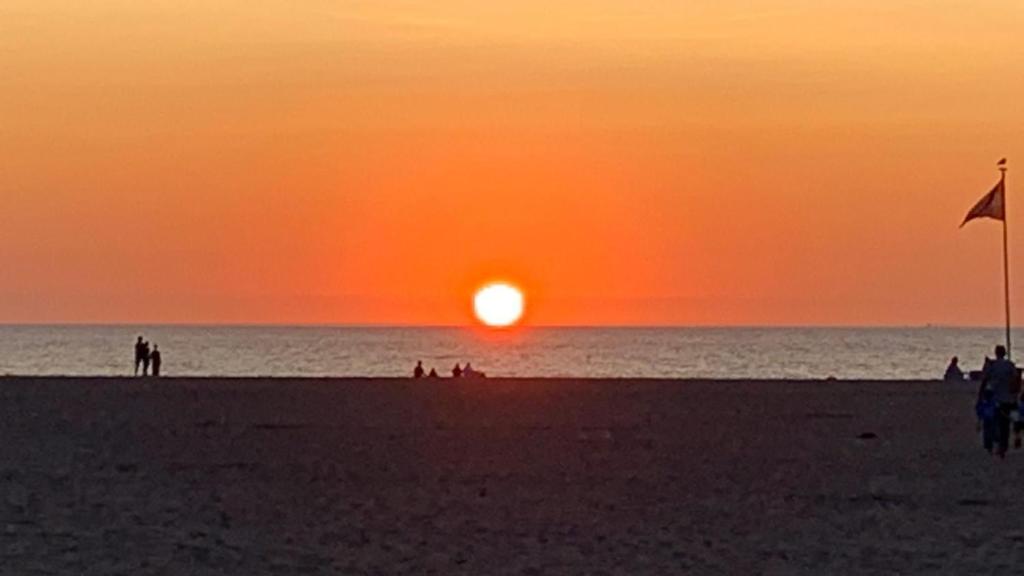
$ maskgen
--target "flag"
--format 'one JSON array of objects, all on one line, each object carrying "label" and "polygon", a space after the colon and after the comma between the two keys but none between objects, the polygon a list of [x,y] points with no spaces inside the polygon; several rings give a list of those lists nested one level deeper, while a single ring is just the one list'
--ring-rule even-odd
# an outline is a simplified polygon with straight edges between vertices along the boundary
[{"label": "flag", "polygon": [[986,217],[1001,220],[1005,220],[1004,205],[1004,191],[1003,181],[1001,180],[993,189],[975,204],[969,211],[961,225],[962,228],[969,220]]}]

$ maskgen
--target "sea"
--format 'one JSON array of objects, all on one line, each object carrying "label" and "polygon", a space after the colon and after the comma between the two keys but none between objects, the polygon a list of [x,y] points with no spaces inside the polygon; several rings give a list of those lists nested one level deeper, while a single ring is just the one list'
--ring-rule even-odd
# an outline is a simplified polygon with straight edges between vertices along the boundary
[{"label": "sea", "polygon": [[[494,331],[481,328],[439,327],[93,325],[38,326],[0,326],[0,375],[61,375],[124,376],[133,373],[133,345],[138,335],[159,346],[165,376],[390,377],[410,375],[417,361],[447,377],[455,364],[472,363],[473,368],[494,377],[584,377],[816,379],[940,379],[951,356],[960,356],[962,370],[979,369],[985,355],[1004,339],[1003,329],[930,327],[898,328],[697,327],[521,328]],[[1015,337],[1024,347],[1024,333],[1015,332]]]}]

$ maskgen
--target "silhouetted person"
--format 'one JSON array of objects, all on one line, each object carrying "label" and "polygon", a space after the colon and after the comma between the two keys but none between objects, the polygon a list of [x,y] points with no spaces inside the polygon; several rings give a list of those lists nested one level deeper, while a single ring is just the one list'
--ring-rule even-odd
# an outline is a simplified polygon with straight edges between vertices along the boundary
[{"label": "silhouetted person", "polygon": [[156,344],[154,344],[153,349],[150,355],[150,360],[152,364],[152,375],[156,377],[160,377],[160,372],[162,359],[161,354]]},{"label": "silhouetted person", "polygon": [[422,361],[418,361],[416,366],[414,370],[414,378],[421,378],[425,375],[425,371],[422,365]]},{"label": "silhouetted person", "polygon": [[143,372],[143,376],[147,376],[149,372],[150,362],[150,346],[148,342],[143,342],[142,352]]},{"label": "silhouetted person", "polygon": [[949,381],[962,381],[964,378],[964,374],[958,365],[958,357],[953,356],[944,374],[944,380]]},{"label": "silhouetted person", "polygon": [[474,369],[471,365],[468,361],[463,370],[463,378],[483,378],[487,376],[484,372]]},{"label": "silhouetted person", "polygon": [[452,370],[452,377],[457,378],[461,377],[463,372],[458,363],[457,362]]},{"label": "silhouetted person", "polygon": [[1022,445],[1022,436],[1024,436],[1024,396],[1019,396],[1017,409],[1018,411],[1018,419],[1013,423],[1014,443],[1014,449],[1020,449]]},{"label": "silhouetted person", "polygon": [[428,377],[431,378],[438,378],[439,376],[436,370],[432,367],[429,372]]},{"label": "silhouetted person", "polygon": [[135,344],[135,356],[134,375],[138,375],[140,366],[143,364],[146,354],[145,345],[142,336],[139,336]]},{"label": "silhouetted person", "polygon": [[993,452],[993,447],[996,436],[998,405],[993,397],[992,391],[988,389],[983,389],[982,395],[976,403],[977,429],[982,432],[982,444],[984,449],[991,455]]},{"label": "silhouetted person", "polygon": [[976,380],[981,381],[990,364],[992,360],[986,355],[983,360],[982,366],[980,370],[971,370],[968,374],[968,378],[972,381]]},{"label": "silhouetted person", "polygon": [[1020,390],[1019,377],[1015,364],[1006,358],[1006,348],[999,344],[995,349],[996,358],[990,362],[984,372],[978,393],[979,402],[983,399],[986,388],[991,391],[993,400],[999,405],[996,414],[996,435],[995,442],[998,446],[997,455],[1003,458],[1009,446],[1010,434],[1010,414],[1017,404],[1017,396]]}]

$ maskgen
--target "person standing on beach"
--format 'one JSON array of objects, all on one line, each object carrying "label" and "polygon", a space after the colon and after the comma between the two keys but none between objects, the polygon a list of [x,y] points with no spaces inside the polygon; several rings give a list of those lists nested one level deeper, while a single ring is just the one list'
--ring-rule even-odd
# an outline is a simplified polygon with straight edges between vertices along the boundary
[{"label": "person standing on beach", "polygon": [[149,373],[150,361],[151,361],[150,352],[150,347],[149,342],[142,342],[142,355],[143,371],[142,375],[146,377]]},{"label": "person standing on beach", "polygon": [[462,376],[462,372],[463,372],[459,364],[457,362],[452,370],[452,377],[454,378],[458,378]]},{"label": "person standing on beach", "polygon": [[993,453],[993,447],[996,435],[996,426],[997,422],[996,417],[998,406],[993,397],[992,391],[988,389],[982,389],[982,395],[977,402],[975,407],[977,418],[977,430],[982,433],[982,446],[991,456]]},{"label": "person standing on beach", "polygon": [[422,365],[422,361],[418,361],[414,369],[414,378],[418,379],[424,377],[425,373],[425,370]]},{"label": "person standing on beach", "polygon": [[155,377],[159,377],[162,360],[161,354],[156,344],[154,343],[152,353],[150,354],[150,358],[152,365],[152,375]]},{"label": "person standing on beach", "polygon": [[1016,406],[1020,386],[1018,373],[1015,364],[1006,358],[1006,348],[999,344],[995,349],[996,358],[990,362],[984,372],[978,394],[979,403],[983,398],[985,389],[990,389],[992,397],[999,407],[996,413],[996,435],[995,442],[998,446],[996,453],[1000,458],[1005,457],[1010,441],[1010,413]]},{"label": "person standing on beach", "polygon": [[142,365],[146,354],[145,349],[145,345],[142,336],[138,336],[135,346],[135,356],[134,375],[138,376],[140,365]]},{"label": "person standing on beach", "polygon": [[1022,448],[1022,440],[1024,436],[1024,393],[1018,395],[1017,408],[1017,416],[1013,423],[1013,445],[1015,450]]}]

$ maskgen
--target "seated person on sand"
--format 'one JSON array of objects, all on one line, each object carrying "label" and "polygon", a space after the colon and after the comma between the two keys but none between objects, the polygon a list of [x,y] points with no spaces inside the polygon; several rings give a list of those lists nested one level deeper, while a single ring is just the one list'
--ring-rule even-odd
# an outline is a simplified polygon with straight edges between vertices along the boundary
[{"label": "seated person on sand", "polygon": [[472,368],[471,363],[467,362],[462,372],[463,376],[469,378],[481,378],[487,376],[482,372],[478,371]]},{"label": "seated person on sand", "polygon": [[422,365],[422,361],[418,361],[414,369],[414,378],[421,378],[425,375],[425,371]]},{"label": "seated person on sand", "polygon": [[432,367],[429,372],[428,377],[431,378],[438,378],[439,376],[435,369]]},{"label": "seated person on sand", "polygon": [[945,372],[944,377],[944,381],[962,381],[964,378],[964,374],[958,365],[958,356],[953,356]]}]

